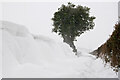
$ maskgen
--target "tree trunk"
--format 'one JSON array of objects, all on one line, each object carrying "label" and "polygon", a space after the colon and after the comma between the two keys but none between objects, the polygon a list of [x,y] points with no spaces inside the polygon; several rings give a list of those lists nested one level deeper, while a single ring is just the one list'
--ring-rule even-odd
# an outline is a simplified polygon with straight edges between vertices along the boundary
[{"label": "tree trunk", "polygon": [[69,46],[73,49],[73,53],[74,51],[76,56],[77,54],[77,50],[74,44],[74,43],[70,37],[66,35],[64,35],[63,38],[64,40],[63,41],[67,43],[68,45],[69,43]]}]

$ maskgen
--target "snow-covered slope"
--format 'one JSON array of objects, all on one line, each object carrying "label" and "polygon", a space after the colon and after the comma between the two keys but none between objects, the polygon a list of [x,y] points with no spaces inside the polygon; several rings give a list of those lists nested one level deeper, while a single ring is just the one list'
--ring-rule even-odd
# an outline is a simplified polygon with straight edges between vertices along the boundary
[{"label": "snow-covered slope", "polygon": [[40,78],[47,77],[52,78],[50,77],[59,78],[59,77],[66,78],[87,78],[89,77],[90,78],[106,77],[113,78],[118,76],[109,68],[109,66],[104,67],[104,65],[101,59],[95,59],[95,57],[87,53],[86,50],[80,49],[78,50],[81,52],[80,57],[76,57],[69,46],[67,44],[63,43],[56,42],[54,38],[54,40],[44,36],[37,36],[33,35],[29,32],[25,26],[20,25],[6,21],[2,21],[1,23],[3,24],[1,28],[0,26],[0,31],[2,31],[2,41],[3,51],[2,55],[3,59],[3,77],[15,77],[20,78],[18,77],[24,78],[29,77],[33,78],[35,77]]},{"label": "snow-covered slope", "polygon": [[[2,79],[2,30],[0,28],[0,79]],[[1,23],[0,25],[2,25]]]}]

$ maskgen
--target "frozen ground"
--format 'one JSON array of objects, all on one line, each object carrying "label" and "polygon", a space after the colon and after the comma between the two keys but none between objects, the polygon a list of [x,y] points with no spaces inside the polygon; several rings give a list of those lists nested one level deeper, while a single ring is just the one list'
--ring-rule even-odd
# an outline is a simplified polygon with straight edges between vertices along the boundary
[{"label": "frozen ground", "polygon": [[2,32],[2,46],[3,50],[2,57],[3,62],[2,67],[3,72],[2,75],[5,79],[7,77],[12,78],[10,77],[19,78],[28,78],[26,77],[33,78],[116,78],[117,76],[108,65],[105,68],[103,62],[101,59],[96,59],[95,56],[88,54],[89,50],[80,48],[78,48],[79,53],[80,53],[79,57],[74,56],[74,54],[67,44],[57,41],[57,42],[53,39],[40,35],[42,36],[36,36],[30,33],[27,29],[27,28],[22,25],[20,25],[5,21],[2,22],[3,26],[1,27],[0,28],[0,32]]}]

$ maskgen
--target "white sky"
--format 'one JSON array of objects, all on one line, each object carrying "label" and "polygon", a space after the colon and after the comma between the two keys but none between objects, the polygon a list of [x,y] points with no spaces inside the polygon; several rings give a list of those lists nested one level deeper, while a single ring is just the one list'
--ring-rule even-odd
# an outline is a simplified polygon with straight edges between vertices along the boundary
[{"label": "white sky", "polygon": [[[67,2],[31,2],[27,3],[23,2],[19,2],[15,3],[16,2],[9,3],[9,2],[7,3],[2,3],[2,16],[3,20],[5,20],[13,22],[24,25],[28,28],[30,32],[35,34],[39,34],[51,37],[51,38],[55,38],[57,40],[61,40],[61,37],[55,34],[56,33],[51,33],[52,27],[53,29],[52,22],[51,17],[52,19],[54,12],[63,4]],[[78,5],[85,5],[91,8],[90,13],[91,11],[91,15],[94,15],[96,17],[95,21],[95,25],[94,29],[89,31],[84,34],[83,34],[78,38],[76,39],[79,41],[75,42],[76,45],[82,48],[95,49],[102,44],[108,39],[110,34],[112,33],[114,24],[117,23],[118,17],[118,3],[116,2],[77,2],[73,2],[74,4]]]}]

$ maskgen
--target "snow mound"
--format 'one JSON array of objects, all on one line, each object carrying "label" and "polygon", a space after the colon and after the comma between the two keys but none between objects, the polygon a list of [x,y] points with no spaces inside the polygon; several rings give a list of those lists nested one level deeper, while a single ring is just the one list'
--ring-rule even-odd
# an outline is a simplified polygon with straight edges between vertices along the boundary
[{"label": "snow mound", "polygon": [[59,43],[52,39],[41,35],[33,35],[28,31],[26,27],[21,25],[12,23],[7,21],[2,21],[2,27],[0,27],[0,31],[2,31],[2,43],[3,51],[2,55],[3,61],[3,73],[2,73],[4,78],[61,78],[59,77],[64,78],[96,78],[101,77],[105,78],[106,77],[113,78],[118,76],[108,67],[104,67],[104,65],[100,59],[95,60],[95,56],[93,56],[89,54],[84,49],[80,50],[80,57],[76,57],[69,46],[67,44],[63,43]]},{"label": "snow mound", "polygon": [[11,34],[15,36],[27,36],[29,33],[28,29],[24,26],[23,25],[19,25],[8,21],[0,21],[0,24],[3,24],[1,25],[0,26],[2,26],[0,28],[1,28],[7,31]]}]

